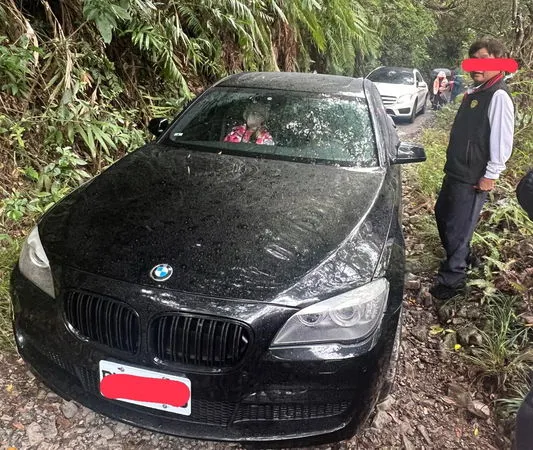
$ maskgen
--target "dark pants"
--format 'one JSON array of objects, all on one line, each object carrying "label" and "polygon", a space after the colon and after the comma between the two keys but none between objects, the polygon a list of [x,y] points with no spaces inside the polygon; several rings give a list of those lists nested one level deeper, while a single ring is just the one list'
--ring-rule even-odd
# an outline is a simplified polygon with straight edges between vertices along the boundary
[{"label": "dark pants", "polygon": [[442,262],[437,278],[438,283],[454,288],[458,287],[464,284],[466,276],[467,261],[470,253],[470,243],[482,208],[487,198],[487,193],[478,191],[470,184],[464,183],[445,177],[435,207],[435,215],[441,242],[446,253],[446,260]]},{"label": "dark pants", "polygon": [[533,388],[525,398],[518,412],[516,422],[516,450],[533,450]]}]

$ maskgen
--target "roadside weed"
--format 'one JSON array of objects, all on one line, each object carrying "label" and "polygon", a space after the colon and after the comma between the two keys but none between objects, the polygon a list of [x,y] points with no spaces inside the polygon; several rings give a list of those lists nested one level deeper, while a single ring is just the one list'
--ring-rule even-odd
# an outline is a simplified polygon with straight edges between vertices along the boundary
[{"label": "roadside weed", "polygon": [[11,312],[11,306],[9,290],[10,278],[10,272],[17,259],[21,246],[21,242],[6,235],[0,235],[0,350],[13,348],[14,344],[12,335]]},{"label": "roadside weed", "polygon": [[477,368],[479,377],[493,382],[499,391],[505,391],[519,379],[524,377],[531,368],[532,356],[529,343],[531,330],[521,322],[516,312],[516,308],[519,301],[519,297],[496,293],[489,297],[485,310],[486,325],[480,332],[482,339],[482,344],[476,347],[472,347],[469,354],[463,355],[471,364]]},{"label": "roadside weed", "polygon": [[416,170],[418,177],[416,182],[422,194],[427,196],[436,197],[441,185],[443,176],[442,170],[444,166],[445,160],[447,143],[448,139],[447,130],[437,129],[432,128],[424,131],[422,138],[423,145],[426,151],[427,161],[423,164],[416,165]]},{"label": "roadside weed", "polygon": [[508,416],[516,414],[522,403],[525,397],[528,393],[531,385],[529,378],[525,376],[519,378],[510,391],[507,398],[497,399],[496,404],[499,409],[500,413],[505,416]]},{"label": "roadside weed", "polygon": [[407,226],[410,235],[417,235],[417,242],[408,250],[407,259],[412,269],[417,271],[426,270],[437,269],[439,263],[443,255],[435,221],[431,215],[425,214],[411,217]]}]

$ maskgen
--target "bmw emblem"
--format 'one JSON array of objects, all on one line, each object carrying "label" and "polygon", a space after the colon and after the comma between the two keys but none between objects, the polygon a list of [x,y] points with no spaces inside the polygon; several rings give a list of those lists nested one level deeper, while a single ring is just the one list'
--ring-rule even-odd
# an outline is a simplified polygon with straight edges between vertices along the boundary
[{"label": "bmw emblem", "polygon": [[150,272],[150,277],[154,280],[159,282],[168,280],[172,275],[173,271],[173,269],[170,265],[166,264],[157,264]]}]

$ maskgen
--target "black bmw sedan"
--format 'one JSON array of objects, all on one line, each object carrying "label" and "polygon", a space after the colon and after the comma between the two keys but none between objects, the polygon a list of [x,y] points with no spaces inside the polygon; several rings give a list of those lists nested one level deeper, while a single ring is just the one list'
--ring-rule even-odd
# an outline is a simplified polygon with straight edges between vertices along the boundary
[{"label": "black bmw sedan", "polygon": [[28,236],[12,276],[14,331],[19,352],[39,378],[60,395],[121,421],[160,432],[195,438],[245,442],[274,441],[278,442],[333,441],[351,437],[364,422],[378,399],[390,389],[399,343],[404,272],[404,244],[401,227],[401,163],[424,161],[424,149],[400,142],[372,81],[339,76],[291,73],[244,73],[224,78],[195,99],[173,122],[154,118],[149,127],[158,138],[121,159],[95,178],[78,188],[45,214]]}]

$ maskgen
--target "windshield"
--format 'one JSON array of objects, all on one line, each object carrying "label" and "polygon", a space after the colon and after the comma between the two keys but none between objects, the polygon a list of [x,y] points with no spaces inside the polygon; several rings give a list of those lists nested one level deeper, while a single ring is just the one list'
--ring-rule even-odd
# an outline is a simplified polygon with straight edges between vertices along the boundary
[{"label": "windshield", "polygon": [[367,78],[374,82],[388,83],[395,84],[407,84],[412,85],[414,82],[413,72],[410,70],[399,69],[389,68],[380,68],[369,74]]},{"label": "windshield", "polygon": [[354,95],[346,97],[288,91],[265,91],[217,87],[209,91],[190,107],[176,122],[168,135],[171,142],[204,151],[210,151],[266,158],[360,167],[372,167],[378,165],[376,145],[368,107],[364,98],[359,98]]}]

